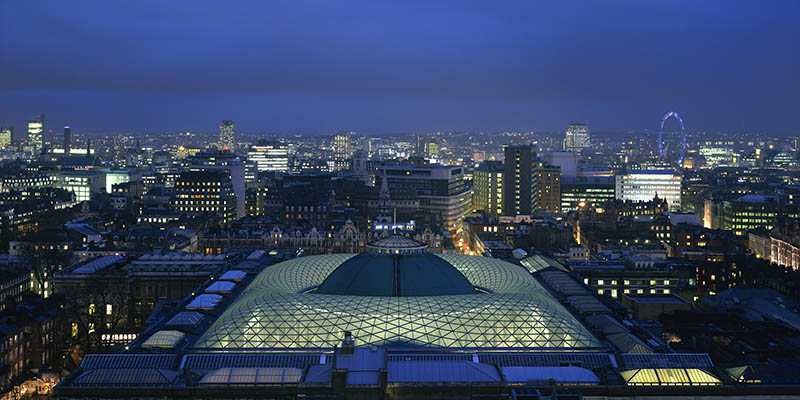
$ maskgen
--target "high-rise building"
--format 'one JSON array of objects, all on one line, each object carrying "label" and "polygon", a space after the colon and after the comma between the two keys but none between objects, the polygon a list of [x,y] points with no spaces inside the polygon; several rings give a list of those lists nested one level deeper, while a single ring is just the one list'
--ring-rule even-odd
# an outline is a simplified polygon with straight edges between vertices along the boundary
[{"label": "high-rise building", "polygon": [[44,134],[44,121],[45,117],[44,114],[39,114],[35,120],[29,120],[27,125],[28,139],[28,145],[32,152],[36,154],[40,153],[43,147]]},{"label": "high-rise building", "polygon": [[0,127],[0,149],[5,150],[10,148],[13,142],[13,127]]},{"label": "high-rise building", "polygon": [[64,154],[65,156],[69,156],[71,148],[72,135],[71,134],[71,127],[69,126],[64,126],[64,135],[63,142]]},{"label": "high-rise building", "polygon": [[552,213],[559,213],[561,208],[560,205],[560,182],[561,172],[559,167],[543,165],[534,168],[534,201],[533,208],[536,210],[543,210]]},{"label": "high-rise building", "polygon": [[204,171],[187,171],[182,173],[175,183],[175,198],[172,202],[172,207],[178,211],[189,216],[215,215],[221,218],[222,223],[232,222],[236,217],[237,201],[230,175],[226,172],[221,170],[206,170]]},{"label": "high-rise building", "polygon": [[226,150],[235,151],[235,126],[234,121],[230,120],[222,120],[219,125],[219,144],[221,149]]},{"label": "high-rise building", "polygon": [[479,165],[473,172],[474,189],[473,198],[473,209],[477,211],[485,211],[489,216],[496,217],[503,214],[502,210],[503,177],[504,167],[502,162],[498,161],[488,161]]},{"label": "high-rise building", "polygon": [[289,151],[287,145],[283,143],[275,141],[261,141],[256,145],[252,146],[250,150],[247,154],[248,160],[255,163],[259,172],[268,171],[288,172],[289,168]]},{"label": "high-rise building", "polygon": [[415,140],[416,138],[416,142],[415,155],[418,157],[425,157],[427,153],[426,144],[426,137],[422,135],[416,135]]},{"label": "high-rise building", "polygon": [[395,165],[383,167],[376,179],[376,186],[381,187],[384,176],[387,180],[389,189],[393,191],[408,192],[415,192],[420,202],[420,209],[440,216],[443,226],[452,233],[456,233],[461,230],[463,218],[472,211],[472,188],[468,187],[464,179],[464,168],[455,166],[446,166],[435,164],[428,165]]},{"label": "high-rise building", "polygon": [[533,172],[536,154],[531,145],[523,145],[521,146],[509,146],[504,149],[505,157],[504,164],[503,195],[503,213],[508,216],[531,215],[532,207],[534,201],[533,182],[534,177]]},{"label": "high-rise building", "polygon": [[670,211],[679,211],[681,203],[681,183],[682,179],[681,175],[673,170],[629,170],[624,173],[616,176],[615,194],[617,199],[626,200],[630,200],[636,202],[653,200],[656,196],[667,201]]},{"label": "high-rise building", "polygon": [[573,123],[575,124],[570,124],[566,132],[563,144],[563,150],[566,152],[580,152],[585,148],[590,147],[590,138],[588,125],[580,123]]},{"label": "high-rise building", "polygon": [[333,151],[334,149],[334,158],[337,160],[345,160],[349,157],[350,151],[350,134],[338,134],[334,136]]},{"label": "high-rise building", "polygon": [[561,176],[561,212],[565,213],[576,210],[581,207],[604,206],[607,202],[615,199],[615,181],[613,176]]},{"label": "high-rise building", "polygon": [[427,157],[432,158],[434,158],[438,157],[439,153],[439,147],[438,143],[431,141],[426,144],[426,153]]}]

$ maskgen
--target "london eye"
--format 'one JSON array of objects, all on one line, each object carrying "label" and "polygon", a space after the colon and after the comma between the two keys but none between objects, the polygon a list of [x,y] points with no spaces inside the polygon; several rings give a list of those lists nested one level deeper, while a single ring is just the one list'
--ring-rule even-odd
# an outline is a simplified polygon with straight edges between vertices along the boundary
[{"label": "london eye", "polygon": [[664,126],[666,121],[673,116],[680,124],[681,133],[682,139],[682,143],[679,162],[679,165],[683,165],[685,155],[686,147],[686,139],[685,128],[684,123],[681,117],[674,111],[669,111],[662,119],[658,133],[658,148],[660,157],[664,157],[663,138],[662,140]]}]

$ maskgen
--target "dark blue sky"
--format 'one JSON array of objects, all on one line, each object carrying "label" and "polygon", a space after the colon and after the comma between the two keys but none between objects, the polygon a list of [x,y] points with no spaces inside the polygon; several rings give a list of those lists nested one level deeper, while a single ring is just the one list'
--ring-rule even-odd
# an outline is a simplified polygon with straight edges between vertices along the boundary
[{"label": "dark blue sky", "polygon": [[294,132],[323,133],[345,130],[373,133],[448,130],[563,130],[570,121],[587,121],[594,130],[657,129],[661,115],[671,110],[681,113],[689,130],[752,131],[796,135],[800,64],[800,0],[711,1],[433,1],[261,1],[257,2],[153,1],[0,1],[0,125],[13,125],[22,133],[26,120],[44,111],[50,129],[68,123],[78,131],[156,131],[175,130],[214,131],[220,119],[235,119],[238,130],[250,132]]}]

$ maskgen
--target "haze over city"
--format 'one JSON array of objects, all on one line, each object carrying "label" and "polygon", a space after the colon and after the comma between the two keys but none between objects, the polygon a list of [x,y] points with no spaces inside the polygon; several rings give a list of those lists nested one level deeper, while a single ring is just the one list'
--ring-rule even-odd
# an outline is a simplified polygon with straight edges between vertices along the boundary
[{"label": "haze over city", "polygon": [[32,115],[46,113],[53,126],[72,125],[79,132],[212,132],[218,119],[232,118],[243,132],[322,134],[344,130],[370,134],[448,131],[561,131],[571,122],[589,122],[597,132],[654,131],[665,111],[680,111],[691,131],[748,132],[782,135],[795,134],[800,53],[795,52],[800,4],[794,1],[677,1],[646,3],[636,1],[535,3],[518,1],[498,5],[481,2],[350,2],[346,5],[327,1],[221,3],[205,1],[166,4],[157,1],[117,2],[6,2],[0,4],[0,121],[20,127]]}]

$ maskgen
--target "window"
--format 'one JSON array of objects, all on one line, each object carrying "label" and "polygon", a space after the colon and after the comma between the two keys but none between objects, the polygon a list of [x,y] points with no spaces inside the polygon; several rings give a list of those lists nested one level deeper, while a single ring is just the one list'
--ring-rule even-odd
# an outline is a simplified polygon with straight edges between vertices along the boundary
[{"label": "window", "polygon": [[88,311],[88,313],[90,316],[95,314],[96,310],[96,308],[95,304],[91,303],[93,304],[89,304]]},{"label": "window", "polygon": [[73,338],[78,336],[78,323],[74,322],[72,323],[71,324],[71,335]]},{"label": "window", "polygon": [[112,304],[106,304],[106,313],[107,315],[111,315],[113,311],[113,307]]}]

